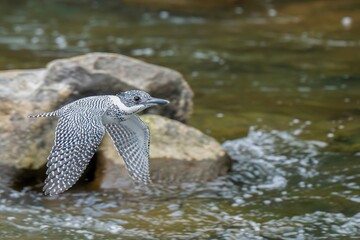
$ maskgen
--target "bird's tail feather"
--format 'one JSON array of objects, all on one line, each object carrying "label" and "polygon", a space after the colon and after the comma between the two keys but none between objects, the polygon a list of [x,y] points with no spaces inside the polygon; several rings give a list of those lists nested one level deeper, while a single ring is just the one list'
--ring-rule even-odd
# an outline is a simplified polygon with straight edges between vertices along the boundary
[{"label": "bird's tail feather", "polygon": [[32,115],[28,116],[31,118],[46,117],[54,117],[58,116],[58,113],[55,111],[51,112],[49,112],[37,114]]}]

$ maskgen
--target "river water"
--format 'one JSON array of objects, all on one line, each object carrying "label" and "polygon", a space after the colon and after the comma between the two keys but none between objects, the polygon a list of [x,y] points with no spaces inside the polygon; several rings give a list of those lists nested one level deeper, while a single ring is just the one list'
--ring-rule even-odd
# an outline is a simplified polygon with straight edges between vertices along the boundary
[{"label": "river water", "polygon": [[57,198],[50,198],[27,188],[11,189],[0,182],[0,239],[265,239],[360,239],[360,15],[360,4],[357,0],[337,1],[221,1],[209,1],[200,5],[190,1],[175,1],[171,4],[158,0],[151,4],[139,0],[117,1],[40,1],[0,1],[0,69],[41,68],[50,60],[97,51],[120,53],[181,71],[195,92],[195,108],[190,123],[220,141],[233,159],[233,172],[206,184],[186,183],[179,185],[140,187],[128,190],[66,192]]}]

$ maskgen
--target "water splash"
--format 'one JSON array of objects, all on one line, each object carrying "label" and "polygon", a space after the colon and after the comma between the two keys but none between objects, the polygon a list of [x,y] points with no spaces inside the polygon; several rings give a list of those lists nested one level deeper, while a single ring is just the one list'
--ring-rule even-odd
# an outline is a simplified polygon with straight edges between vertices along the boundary
[{"label": "water splash", "polygon": [[252,126],[249,130],[248,135],[244,138],[224,142],[223,147],[234,161],[233,168],[234,172],[232,177],[234,181],[250,184],[257,184],[260,189],[280,189],[285,187],[290,176],[299,175],[303,178],[312,177],[317,175],[317,171],[315,167],[319,162],[319,149],[327,145],[319,141],[306,141],[297,139],[296,137],[302,129],[298,128],[291,133],[284,131],[273,130],[269,131],[258,129]]}]

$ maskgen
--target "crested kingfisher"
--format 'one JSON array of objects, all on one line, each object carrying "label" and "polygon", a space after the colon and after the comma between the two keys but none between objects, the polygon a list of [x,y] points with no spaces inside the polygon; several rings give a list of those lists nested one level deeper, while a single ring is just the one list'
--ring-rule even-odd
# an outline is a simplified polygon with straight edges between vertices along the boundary
[{"label": "crested kingfisher", "polygon": [[63,192],[67,190],[75,184],[85,170],[106,132],[109,134],[118,152],[122,157],[130,176],[136,181],[146,184],[151,182],[149,171],[149,148],[150,138],[149,129],[141,119],[136,114],[143,110],[153,106],[169,104],[169,101],[163,99],[151,97],[148,93],[138,90],[130,90],[114,95],[108,95],[87,97],[80,99],[68,104],[57,110],[50,112],[29,116],[34,118],[41,117],[59,117],[55,134],[54,145],[47,160],[47,176],[43,190],[46,195],[55,195]]}]

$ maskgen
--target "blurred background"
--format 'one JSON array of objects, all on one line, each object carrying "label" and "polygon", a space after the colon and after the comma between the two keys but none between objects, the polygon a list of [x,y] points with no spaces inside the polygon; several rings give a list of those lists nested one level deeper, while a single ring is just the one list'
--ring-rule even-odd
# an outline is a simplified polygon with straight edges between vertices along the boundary
[{"label": "blurred background", "polygon": [[[230,153],[235,146],[240,152],[233,152],[234,170],[230,175],[204,185],[188,183],[168,189],[154,189],[147,193],[136,189],[131,192],[72,193],[55,200],[44,199],[39,193],[0,190],[0,239],[11,239],[21,236],[26,239],[45,239],[44,232],[49,239],[95,239],[102,237],[109,239],[245,239],[360,239],[360,233],[360,31],[360,2],[356,0],[332,1],[210,0],[122,0],[114,1],[26,0],[0,1],[0,70],[31,68],[43,68],[51,60],[93,52],[106,52],[119,53],[177,70],[184,76],[194,91],[194,112],[189,123],[220,141]],[[257,162],[256,171],[271,171],[265,181],[256,182],[246,179],[249,168],[244,168],[243,159]]]}]

